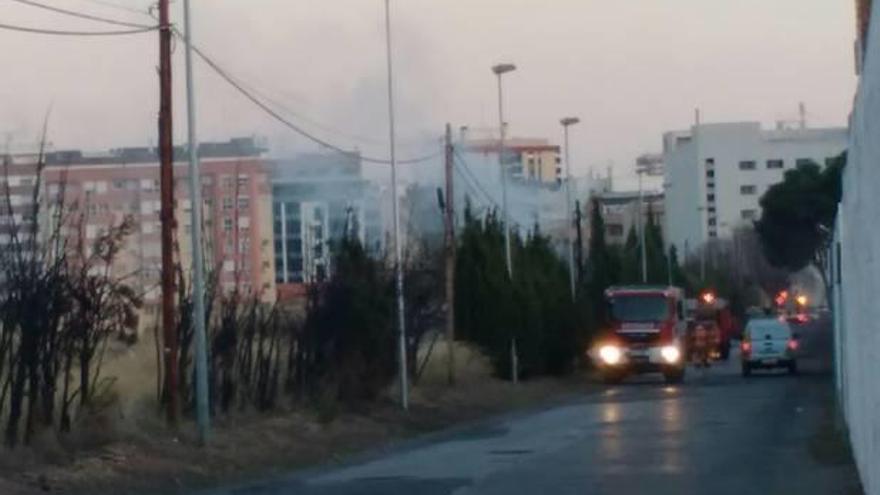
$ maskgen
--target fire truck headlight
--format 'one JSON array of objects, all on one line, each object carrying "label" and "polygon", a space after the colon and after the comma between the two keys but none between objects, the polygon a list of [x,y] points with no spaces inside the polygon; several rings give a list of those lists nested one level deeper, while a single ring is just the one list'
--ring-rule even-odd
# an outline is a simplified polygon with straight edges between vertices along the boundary
[{"label": "fire truck headlight", "polygon": [[680,360],[681,356],[681,352],[677,346],[664,346],[661,350],[661,354],[663,358],[666,362],[671,364],[676,363]]},{"label": "fire truck headlight", "polygon": [[603,345],[599,350],[599,355],[602,361],[607,364],[612,365],[618,364],[621,361],[622,353],[619,347],[612,345]]}]

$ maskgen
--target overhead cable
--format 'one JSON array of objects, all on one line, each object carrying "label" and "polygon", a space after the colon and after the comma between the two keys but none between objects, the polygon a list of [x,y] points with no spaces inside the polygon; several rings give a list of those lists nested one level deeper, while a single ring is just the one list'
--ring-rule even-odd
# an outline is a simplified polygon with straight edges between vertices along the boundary
[{"label": "overhead cable", "polygon": [[86,36],[90,37],[99,36],[108,36],[129,35],[143,33],[151,31],[158,30],[160,26],[151,26],[135,29],[127,30],[105,31],[82,31],[64,30],[46,29],[0,23],[0,29],[37,34],[64,36]]},{"label": "overhead cable", "polygon": [[141,10],[131,7],[108,1],[102,0],[80,0],[85,1],[93,4],[128,12],[151,17],[146,11]]},{"label": "overhead cable", "polygon": [[[366,163],[390,164],[391,160],[361,155],[357,152],[342,148],[307,131],[300,126],[285,118],[249,91],[239,82],[224,70],[212,59],[197,47],[192,46],[193,51],[215,72],[230,85],[255,105],[276,120],[300,135],[322,146],[346,155],[358,157]],[[428,161],[437,158],[443,153],[439,148],[435,153],[413,158],[397,160],[397,164],[414,164]]]},{"label": "overhead cable", "polygon": [[132,23],[84,13],[57,7],[30,0],[10,0],[18,3],[34,7],[43,9],[57,13],[78,18],[101,22],[114,25],[138,28],[153,28],[153,26],[140,23]]}]

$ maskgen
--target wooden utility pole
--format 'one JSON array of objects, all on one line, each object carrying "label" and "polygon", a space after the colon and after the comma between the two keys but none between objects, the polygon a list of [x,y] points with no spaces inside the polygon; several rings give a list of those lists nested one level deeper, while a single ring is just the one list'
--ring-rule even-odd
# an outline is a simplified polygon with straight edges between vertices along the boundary
[{"label": "wooden utility pole", "polygon": [[448,381],[449,386],[455,384],[455,261],[454,203],[453,158],[454,149],[452,143],[451,125],[447,123],[445,137],[445,178],[446,182],[444,215],[445,221],[445,271],[446,315],[447,363]]},{"label": "wooden utility pole", "polygon": [[172,426],[176,424],[178,416],[178,340],[175,313],[175,299],[176,293],[174,276],[173,239],[175,226],[174,211],[173,143],[172,120],[171,28],[169,16],[169,0],[159,0],[159,28],[160,43],[159,47],[160,63],[159,69],[160,87],[159,139],[160,171],[161,265],[162,320],[164,348],[165,393],[167,422]]}]

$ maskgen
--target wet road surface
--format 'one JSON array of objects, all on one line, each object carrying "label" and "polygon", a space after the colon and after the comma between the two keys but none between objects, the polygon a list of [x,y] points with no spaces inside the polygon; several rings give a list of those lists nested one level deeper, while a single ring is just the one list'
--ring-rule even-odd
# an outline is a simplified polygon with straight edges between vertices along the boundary
[{"label": "wet road surface", "polygon": [[691,368],[683,385],[666,386],[659,376],[647,376],[609,387],[586,383],[584,396],[551,408],[507,416],[409,444],[391,452],[364,456],[347,464],[297,473],[286,479],[206,493],[210,495],[360,495],[579,494],[783,494],[859,494],[852,465],[821,464],[809,448],[826,416],[831,395],[830,342],[828,325],[814,323],[800,329],[803,344],[800,376],[789,376],[781,371],[757,374],[746,380],[739,375],[738,354],[706,371]]}]

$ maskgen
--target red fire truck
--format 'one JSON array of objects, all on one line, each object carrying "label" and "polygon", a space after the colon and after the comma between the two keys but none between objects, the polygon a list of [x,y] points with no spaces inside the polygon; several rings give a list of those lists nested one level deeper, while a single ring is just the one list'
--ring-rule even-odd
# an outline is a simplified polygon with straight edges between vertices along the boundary
[{"label": "red fire truck", "polygon": [[609,310],[609,325],[600,336],[590,353],[606,382],[615,383],[632,374],[660,372],[670,384],[683,381],[686,367],[685,351],[686,324],[685,320],[683,291],[675,287],[653,286],[620,286],[607,288],[605,294]]},{"label": "red fire truck", "polygon": [[[705,291],[695,300],[688,300],[686,304],[688,311],[688,339],[689,345],[693,338],[693,333],[697,326],[701,326],[706,329],[709,335],[708,342],[709,358],[726,360],[729,356],[731,340],[734,336],[736,324],[728,303],[725,299],[719,298],[711,291]],[[692,349],[693,345],[688,347]]]}]

